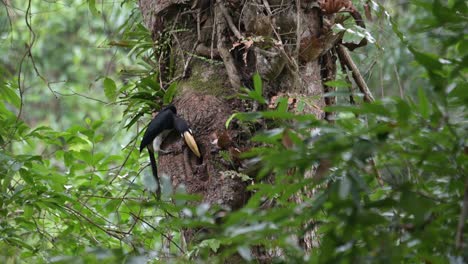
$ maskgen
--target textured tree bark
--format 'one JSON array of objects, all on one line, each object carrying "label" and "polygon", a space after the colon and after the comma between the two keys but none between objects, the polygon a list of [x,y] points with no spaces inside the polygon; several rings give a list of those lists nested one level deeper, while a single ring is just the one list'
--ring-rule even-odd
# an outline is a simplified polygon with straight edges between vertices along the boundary
[{"label": "textured tree bark", "polygon": [[[258,72],[264,81],[263,85],[264,97],[269,98],[281,95],[291,98],[308,98],[304,112],[315,114],[319,118],[324,118],[324,107],[321,57],[332,47],[336,38],[321,36],[322,28],[321,13],[317,1],[241,0],[212,1],[207,0],[184,1],[180,0],[138,0],[146,26],[150,29],[155,42],[165,30],[170,32],[172,44],[172,54],[180,87],[180,92],[174,102],[180,115],[190,123],[204,159],[198,160],[174,135],[161,147],[175,150],[170,154],[159,156],[159,174],[167,174],[172,180],[174,187],[183,185],[188,193],[202,194],[204,202],[218,205],[229,210],[234,210],[243,206],[249,197],[240,178],[226,176],[225,172],[238,169],[223,163],[218,149],[213,143],[213,138],[227,132],[232,138],[232,146],[238,148],[249,147],[249,142],[241,137],[241,132],[233,128],[226,132],[224,127],[227,119],[233,112],[257,109],[255,105],[246,106],[237,100],[233,99],[227,100],[226,96],[235,94],[241,86],[252,87],[251,81],[253,73]],[[308,249],[313,245],[313,237],[305,237],[301,244]],[[256,254],[257,259],[268,262],[272,252]],[[189,244],[194,238],[193,231],[187,229],[183,234]],[[165,61],[161,59],[160,64],[165,65]],[[175,33],[170,30],[181,29]]]}]

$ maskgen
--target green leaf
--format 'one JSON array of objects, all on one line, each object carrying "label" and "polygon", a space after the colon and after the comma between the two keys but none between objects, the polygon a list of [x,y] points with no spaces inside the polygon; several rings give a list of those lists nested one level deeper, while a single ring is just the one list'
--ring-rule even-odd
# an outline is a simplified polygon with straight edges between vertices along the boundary
[{"label": "green leaf", "polygon": [[414,48],[410,48],[411,51],[415,57],[416,61],[418,61],[418,62],[429,70],[434,71],[439,70],[442,68],[442,64],[439,60],[439,56],[432,54],[418,51]]},{"label": "green leaf", "polygon": [[140,117],[144,115],[144,113],[142,112],[140,112],[134,116],[130,121],[130,122],[125,125],[124,128],[127,128],[127,130],[133,126],[133,124],[134,124],[138,121]]},{"label": "green leaf", "polygon": [[400,206],[407,212],[409,216],[413,215],[417,223],[421,223],[429,214],[434,208],[434,202],[410,190],[403,190],[400,202]]},{"label": "green leaf", "polygon": [[165,93],[163,99],[163,103],[166,105],[172,102],[173,98],[177,91],[178,86],[178,82],[173,82],[168,88]]},{"label": "green leaf", "polygon": [[252,97],[251,98],[257,101],[262,104],[266,104],[266,100],[263,96],[263,89],[262,80],[259,74],[257,73],[255,73],[253,77],[254,89],[254,91],[250,91],[248,95]]},{"label": "green leaf", "polygon": [[25,242],[21,239],[16,237],[5,237],[4,239],[8,242],[19,247],[20,248],[25,248],[32,251],[34,250],[34,248]]},{"label": "green leaf", "polygon": [[7,102],[18,108],[21,106],[21,100],[19,96],[13,88],[7,82],[7,84],[0,86],[0,96]]},{"label": "green leaf", "polygon": [[352,186],[352,184],[351,180],[347,177],[346,176],[341,179],[339,187],[339,196],[341,199],[345,199],[349,194]]},{"label": "green leaf", "polygon": [[429,102],[423,89],[423,88],[420,87],[418,90],[419,107],[419,111],[422,116],[424,119],[428,119],[429,117]]},{"label": "green leaf", "polygon": [[114,81],[111,79],[107,77],[105,78],[104,79],[104,91],[107,98],[111,101],[115,101],[115,100],[117,96],[117,87]]},{"label": "green leaf", "polygon": [[225,124],[225,128],[228,129],[229,127],[230,122],[236,117],[238,113],[236,113],[232,114],[226,121]]},{"label": "green leaf", "polygon": [[91,13],[95,16],[99,16],[100,14],[101,13],[97,10],[96,5],[96,1],[94,0],[88,0],[88,7]]},{"label": "green leaf", "polygon": [[284,97],[281,97],[278,101],[278,105],[276,111],[279,112],[287,112],[288,108],[288,99]]},{"label": "green leaf", "polygon": [[259,74],[257,73],[256,72],[253,76],[253,79],[254,89],[257,94],[262,95],[262,80]]},{"label": "green leaf", "polygon": [[400,100],[397,102],[397,106],[398,120],[400,122],[406,123],[408,120],[411,114],[411,109],[407,102],[403,101],[405,100]]},{"label": "green leaf", "polygon": [[203,240],[199,245],[199,247],[204,248],[209,247],[212,251],[216,253],[218,249],[219,249],[221,244],[219,240],[215,239],[205,239],[207,240]]},{"label": "green leaf", "polygon": [[324,83],[326,85],[331,87],[344,88],[350,87],[351,85],[347,82],[343,80],[335,80],[331,81],[328,81]]}]

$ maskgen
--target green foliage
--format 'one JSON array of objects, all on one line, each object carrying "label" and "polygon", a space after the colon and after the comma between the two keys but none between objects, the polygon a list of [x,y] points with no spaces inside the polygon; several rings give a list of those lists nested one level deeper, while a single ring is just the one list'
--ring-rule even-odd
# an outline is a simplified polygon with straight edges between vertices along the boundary
[{"label": "green foliage", "polygon": [[[287,117],[271,114],[271,118],[294,122],[285,122],[290,138],[296,138],[293,149],[285,149],[282,143],[285,129],[264,132],[254,137],[256,141],[267,143],[269,148],[260,147],[252,150],[251,156],[261,157],[264,173],[274,174],[278,185],[256,184],[250,187],[254,193],[247,207],[229,216],[243,221],[227,222],[221,240],[231,248],[246,247],[260,244],[268,248],[282,247],[292,259],[306,257],[297,245],[290,243],[292,233],[301,238],[306,231],[315,230],[321,235],[321,245],[311,254],[310,261],[319,263],[328,262],[417,262],[422,261],[439,262],[461,254],[454,247],[456,228],[466,178],[467,160],[464,151],[466,124],[454,123],[455,119],[441,115],[442,105],[430,106],[421,89],[420,103],[409,103],[397,97],[357,107],[345,106],[329,108],[339,113],[334,125],[300,120],[300,116]],[[323,160],[330,160],[333,165],[328,177],[321,183],[303,177],[304,173]],[[259,205],[266,200],[273,200],[276,206],[264,211]],[[314,197],[308,197],[299,190],[305,188],[315,189]],[[322,130],[320,137],[310,136],[310,130],[318,127]],[[302,203],[292,202],[292,195],[299,192],[302,198]],[[231,229],[248,231],[230,233]]]},{"label": "green foliage", "polygon": [[239,97],[243,99],[252,99],[256,101],[261,104],[266,104],[267,100],[263,97],[262,90],[263,90],[262,85],[262,81],[260,76],[257,72],[253,77],[253,81],[254,89],[252,90],[245,88],[242,89],[244,93],[245,94],[240,94]]},{"label": "green foliage", "polygon": [[[118,91],[119,97],[118,103],[125,107],[123,124],[124,122],[127,129],[131,128],[143,115],[159,109],[164,105],[171,103],[178,90],[178,85],[177,78],[173,77],[174,70],[171,62],[173,61],[171,47],[171,33],[181,31],[184,29],[176,29],[172,31],[164,31],[159,38],[161,40],[152,42],[151,33],[143,24],[140,18],[132,14],[121,27],[123,31],[123,35],[119,41],[109,41],[110,45],[123,48],[128,50],[127,56],[131,57],[135,61],[132,66],[127,67],[120,72],[127,77],[127,84],[123,85]],[[160,67],[159,62],[162,57],[167,57],[169,61],[169,69],[163,74],[160,73]],[[164,78],[170,84],[166,87],[161,87]]]},{"label": "green foliage", "polygon": [[[394,31],[426,72],[424,78],[430,86],[412,86],[406,88],[416,97],[403,99],[395,97],[385,98],[374,103],[357,106],[340,105],[328,108],[338,116],[333,124],[319,122],[310,116],[285,113],[280,107],[273,111],[250,113],[237,113],[230,118],[248,122],[261,118],[282,123],[277,127],[257,134],[253,139],[263,145],[252,150],[244,156],[260,158],[262,167],[257,177],[257,183],[249,187],[253,194],[246,207],[230,215],[215,236],[224,251],[217,255],[222,258],[236,252],[248,260],[251,256],[246,255],[243,249],[261,245],[267,250],[283,249],[288,260],[328,263],[430,262],[435,263],[462,262],[468,259],[466,244],[459,248],[454,241],[459,231],[466,239],[468,232],[457,228],[466,186],[468,182],[467,174],[466,137],[466,65],[462,66],[464,53],[454,47],[466,40],[459,26],[466,23],[458,10],[466,10],[466,4],[459,1],[448,6],[443,6],[436,0],[433,6],[441,6],[451,18],[442,18],[435,14],[436,20],[431,17],[431,28],[450,27],[446,35],[438,35],[440,43],[450,43],[438,54],[430,54],[420,49],[403,34],[395,21],[391,20]],[[313,231],[321,242],[309,255],[294,242],[296,237],[302,237],[309,231]],[[319,181],[303,177],[306,173],[325,161],[332,163],[327,177]],[[274,175],[275,184],[264,184],[260,179],[266,175]],[[437,8],[417,2],[420,7],[435,12],[441,12]],[[283,139],[287,136],[293,143],[293,148],[285,148]],[[258,102],[258,94],[249,93],[245,97]],[[320,137],[310,133],[320,128]],[[307,190],[314,190],[314,196],[307,195]],[[264,203],[275,205],[265,210]],[[344,83],[338,80],[334,85]]]}]

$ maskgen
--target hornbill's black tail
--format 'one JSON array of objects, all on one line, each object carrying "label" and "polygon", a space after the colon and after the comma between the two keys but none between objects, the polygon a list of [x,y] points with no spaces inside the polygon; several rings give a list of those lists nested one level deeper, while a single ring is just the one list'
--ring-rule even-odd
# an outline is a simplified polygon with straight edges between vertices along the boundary
[{"label": "hornbill's black tail", "polygon": [[159,200],[161,196],[161,189],[160,182],[157,171],[156,161],[155,156],[153,150],[152,152],[149,146],[147,148],[149,153],[150,161],[153,175],[155,179],[157,187],[156,191],[157,199]]}]

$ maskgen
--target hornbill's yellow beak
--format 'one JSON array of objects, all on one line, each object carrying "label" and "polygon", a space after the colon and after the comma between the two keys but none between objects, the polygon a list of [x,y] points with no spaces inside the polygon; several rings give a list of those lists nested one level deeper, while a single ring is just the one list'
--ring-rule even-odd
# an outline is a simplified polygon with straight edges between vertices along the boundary
[{"label": "hornbill's yellow beak", "polygon": [[193,136],[190,131],[185,131],[184,133],[183,131],[182,137],[183,137],[185,141],[188,146],[196,156],[200,158],[201,156],[201,155],[198,148],[197,144]]}]

